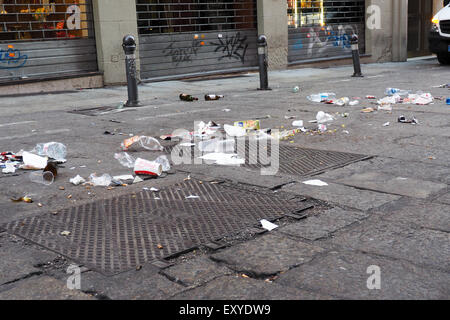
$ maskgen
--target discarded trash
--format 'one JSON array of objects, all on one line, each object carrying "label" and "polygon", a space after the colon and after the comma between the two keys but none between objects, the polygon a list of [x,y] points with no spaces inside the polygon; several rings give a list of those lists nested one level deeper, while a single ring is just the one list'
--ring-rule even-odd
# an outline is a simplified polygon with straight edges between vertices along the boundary
[{"label": "discarded trash", "polygon": [[179,100],[186,101],[190,101],[188,102],[196,101],[199,99],[188,94],[181,93],[179,97],[181,99]]},{"label": "discarded trash", "polygon": [[317,123],[321,124],[324,123],[329,122],[334,120],[334,119],[331,115],[324,112],[323,111],[319,111],[316,116]]},{"label": "discarded trash", "polygon": [[371,100],[376,100],[377,99],[376,96],[371,95],[367,95],[366,98],[366,99]]},{"label": "discarded trash", "polygon": [[147,150],[154,151],[161,151],[164,149],[163,148],[159,142],[159,141],[152,137],[144,136],[134,136],[132,137],[127,139],[122,142],[121,146],[124,151],[126,151],[131,148],[129,147],[134,147],[138,144],[143,148]]},{"label": "discarded trash", "polygon": [[72,233],[69,231],[63,231],[59,234],[61,235],[64,236],[68,236]]},{"label": "discarded trash", "polygon": [[162,166],[161,164],[153,161],[149,161],[144,159],[138,158],[135,163],[134,170],[135,174],[142,175],[160,176],[161,175],[163,171]]},{"label": "discarded trash", "polygon": [[389,104],[385,105],[380,105],[377,107],[378,111],[392,111],[393,107],[392,109],[392,106]]},{"label": "discarded trash", "polygon": [[26,196],[18,198],[12,198],[10,199],[14,202],[20,202],[33,203],[33,201],[30,197]]},{"label": "discarded trash", "polygon": [[27,169],[36,170],[43,169],[47,166],[47,162],[48,162],[47,158],[41,157],[37,155],[27,152],[23,152],[23,159],[24,165],[20,168]]},{"label": "discarded trash", "polygon": [[93,184],[95,186],[108,186],[110,185],[112,181],[112,177],[108,174],[104,174],[101,176],[99,177],[94,173],[90,175],[89,180],[90,180],[89,182]]},{"label": "discarded trash", "polygon": [[224,129],[228,136],[233,137],[241,137],[246,135],[246,130],[243,128],[235,126],[233,126],[225,124],[224,127]]},{"label": "discarded trash", "polygon": [[449,105],[450,105],[450,98],[447,98],[446,100],[446,104]]},{"label": "discarded trash", "polygon": [[206,94],[205,97],[205,101],[209,101],[218,100],[222,98],[224,98],[224,96],[222,95],[210,94]]},{"label": "discarded trash", "polygon": [[232,110],[230,109],[223,109],[222,111],[226,112],[230,112]]},{"label": "discarded trash", "polygon": [[371,107],[363,109],[362,108],[361,112],[366,113],[370,113],[375,111],[375,109]]},{"label": "discarded trash", "polygon": [[233,165],[238,166],[245,163],[245,159],[239,158],[240,157],[236,154],[229,154],[217,152],[218,153],[210,153],[198,158],[205,160],[214,162],[215,164],[222,165]]},{"label": "discarded trash", "polygon": [[304,123],[303,120],[296,120],[298,121],[294,121],[292,124],[292,126],[297,127],[304,127]]},{"label": "discarded trash", "polygon": [[269,231],[271,231],[279,227],[277,226],[279,225],[274,224],[267,220],[264,219],[259,222],[261,223],[263,228]]},{"label": "discarded trash", "polygon": [[119,161],[121,165],[130,168],[134,168],[135,161],[136,161],[134,157],[130,156],[128,153],[124,152],[120,153],[116,153],[114,154],[114,158]]},{"label": "discarded trash", "polygon": [[301,89],[297,86],[295,86],[292,90],[293,93],[298,93],[300,90]]},{"label": "discarded trash", "polygon": [[293,119],[297,118],[297,116],[285,116],[285,118],[286,120]]},{"label": "discarded trash", "polygon": [[318,93],[320,94],[315,94],[308,96],[307,95],[307,99],[313,102],[322,102],[328,100],[333,100],[336,98],[336,94],[334,93]]},{"label": "discarded trash", "polygon": [[168,156],[163,155],[161,156],[160,156],[154,161],[157,163],[161,164],[162,168],[162,171],[165,172],[169,171],[171,168],[170,163],[167,157]]},{"label": "discarded trash", "polygon": [[138,176],[136,176],[133,181],[132,184],[135,184],[143,182],[144,180]]},{"label": "discarded trash", "polygon": [[405,116],[401,115],[398,119],[398,122],[403,123],[417,124],[419,123],[417,119],[413,117],[411,119],[407,119]]},{"label": "discarded trash", "polygon": [[385,90],[385,94],[389,96],[391,96],[395,94],[398,94],[400,96],[405,96],[409,94],[411,92],[407,90],[403,90],[396,88],[388,88]]},{"label": "discarded trash", "polygon": [[120,181],[133,180],[136,178],[132,175],[121,175],[119,176],[113,176],[113,180]]},{"label": "discarded trash", "polygon": [[306,181],[302,182],[303,184],[315,186],[328,186],[328,184],[327,183],[320,180],[308,180],[310,181]]},{"label": "discarded trash", "polygon": [[6,162],[4,166],[6,166],[2,169],[2,173],[7,174],[11,173],[15,173],[16,169],[15,165],[12,163],[10,163]]},{"label": "discarded trash", "polygon": [[35,149],[38,155],[45,156],[47,156],[56,160],[65,160],[67,153],[67,149],[65,145],[61,143],[55,142],[50,142],[46,143],[41,143],[36,145]]},{"label": "discarded trash", "polygon": [[51,185],[54,181],[54,177],[53,173],[49,171],[45,171],[41,172],[42,171],[37,171],[35,172],[31,172],[29,176],[29,177],[32,182],[41,184],[46,185]]},{"label": "discarded trash", "polygon": [[355,100],[351,101],[348,103],[350,106],[354,106],[359,105],[359,101],[358,100]]},{"label": "discarded trash", "polygon": [[382,125],[385,127],[390,126],[390,122],[387,122]]},{"label": "discarded trash", "polygon": [[202,152],[233,152],[235,148],[235,140],[233,139],[228,139],[224,140],[220,139],[212,139],[210,140],[206,140],[199,142],[198,147],[198,149]]},{"label": "discarded trash", "polygon": [[234,126],[239,127],[246,129],[260,130],[260,121],[258,120],[248,120],[246,121],[238,121],[234,123]]},{"label": "discarded trash", "polygon": [[86,180],[79,175],[77,175],[77,176],[69,180],[70,182],[71,183],[75,185],[79,185],[86,182]]},{"label": "discarded trash", "polygon": [[335,104],[341,106],[343,106],[349,104],[350,100],[348,97],[344,97],[342,98],[341,98],[335,101]]},{"label": "discarded trash", "polygon": [[191,195],[190,196],[186,196],[185,199],[196,199],[201,198],[199,196]]},{"label": "discarded trash", "polygon": [[322,133],[326,132],[327,130],[327,126],[324,124],[319,124],[318,126],[318,130]]}]

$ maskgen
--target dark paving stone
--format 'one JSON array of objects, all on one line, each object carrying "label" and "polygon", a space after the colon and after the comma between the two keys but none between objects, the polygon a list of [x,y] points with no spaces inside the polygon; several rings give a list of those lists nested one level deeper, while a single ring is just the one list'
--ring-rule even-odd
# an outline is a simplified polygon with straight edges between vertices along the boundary
[{"label": "dark paving stone", "polygon": [[67,288],[67,284],[62,281],[46,276],[39,277],[34,277],[19,281],[20,282],[15,283],[13,287],[5,291],[0,292],[0,300],[90,300],[94,299],[92,296],[77,290],[71,290]]},{"label": "dark paving stone", "polygon": [[332,239],[332,242],[346,248],[350,248],[395,258],[405,259],[419,265],[427,266],[442,270],[450,270],[450,233],[426,229],[418,227],[414,228],[407,222],[403,223],[388,221],[365,221],[363,224],[345,233],[339,235]]},{"label": "dark paving stone", "polygon": [[319,294],[303,290],[282,286],[275,283],[269,283],[264,281],[247,278],[243,278],[238,276],[226,276],[214,280],[201,287],[190,290],[174,296],[172,299],[181,300],[318,300],[333,299],[325,294]]},{"label": "dark paving stone", "polygon": [[178,282],[179,281],[188,286],[197,285],[210,281],[217,277],[225,275],[229,275],[233,273],[231,270],[212,261],[206,257],[202,256],[193,260],[173,266],[163,270],[162,273],[170,278]]},{"label": "dark paving stone", "polygon": [[[424,269],[405,261],[388,259],[369,255],[351,252],[340,253],[334,252],[319,258],[310,263],[291,270],[281,275],[276,281],[279,285],[301,289],[306,289],[348,299],[392,299],[396,300],[403,299],[450,299],[450,274]],[[380,289],[368,290],[367,285],[368,279],[374,272],[367,273],[368,267],[373,265],[378,266],[380,270]]]},{"label": "dark paving stone", "polygon": [[214,254],[211,258],[216,261],[223,262],[233,270],[247,273],[259,276],[272,275],[282,271],[286,271],[293,267],[309,261],[315,256],[323,252],[322,248],[293,240],[281,235],[269,234],[257,238],[253,240],[227,249],[221,252]]},{"label": "dark paving stone", "polygon": [[450,204],[450,192],[442,196],[437,199],[436,201],[447,204]]},{"label": "dark paving stone", "polygon": [[428,198],[430,195],[435,194],[444,189],[448,186],[442,183],[436,183],[428,181],[389,175],[371,171],[367,172],[353,174],[348,177],[337,180],[337,183],[348,185],[359,188],[407,196],[418,198]]},{"label": "dark paving stone", "polygon": [[295,183],[297,184],[288,185],[282,188],[283,191],[290,192],[300,195],[306,196],[328,202],[337,204],[342,206],[349,207],[364,211],[378,207],[392,201],[398,200],[401,196],[380,193],[366,190],[362,190],[342,185],[331,183],[327,186],[322,187],[306,185],[302,183]]},{"label": "dark paving stone", "polygon": [[329,171],[318,176],[318,178],[337,180],[346,178],[355,173],[362,173],[370,171],[373,171],[386,174],[395,177],[404,177],[450,184],[450,166],[436,165],[432,162],[428,163],[408,161],[397,159],[378,157],[374,158],[364,161],[353,163],[345,167]]},{"label": "dark paving stone", "polygon": [[450,220],[449,216],[450,210],[450,206],[445,204],[439,203],[437,201],[431,202],[417,199],[403,198],[398,201],[383,207],[382,211],[389,213],[382,216],[382,219],[395,222],[402,222],[426,228],[450,232]]},{"label": "dark paving stone", "polygon": [[322,238],[327,237],[332,233],[367,217],[369,215],[356,211],[346,210],[337,207],[326,211],[318,215],[312,216],[295,223],[282,228],[278,231],[289,235],[301,237],[310,240],[316,240]]},{"label": "dark paving stone", "polygon": [[171,281],[158,273],[159,269],[146,265],[141,268],[143,269],[125,272],[111,277],[107,277],[95,272],[82,273],[81,283],[82,291],[87,292],[94,292],[99,295],[105,296],[114,300],[122,299],[133,300],[158,300],[165,299],[177,293],[182,291],[185,287]]},{"label": "dark paving stone", "polygon": [[31,275],[42,271],[35,267],[36,265],[50,261],[56,258],[58,256],[51,252],[38,249],[28,244],[24,244],[24,241],[16,237],[3,233],[0,236],[0,285],[6,283]]}]

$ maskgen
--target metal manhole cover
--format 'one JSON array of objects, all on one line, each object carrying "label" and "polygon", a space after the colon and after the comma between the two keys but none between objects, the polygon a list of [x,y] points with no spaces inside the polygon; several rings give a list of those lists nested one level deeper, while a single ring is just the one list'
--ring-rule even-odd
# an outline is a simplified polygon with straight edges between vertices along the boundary
[{"label": "metal manhole cover", "polygon": [[[102,273],[108,275],[126,271],[153,260],[167,258],[206,243],[236,234],[248,228],[258,225],[261,219],[273,220],[311,207],[307,202],[289,201],[276,195],[252,193],[241,189],[237,190],[226,186],[193,180],[189,180],[166,188],[156,193],[144,190],[135,194],[124,195],[111,199],[102,200],[62,210],[56,215],[48,214],[23,219],[0,226],[8,232],[32,241]],[[68,236],[61,236],[62,231],[70,231]]]},{"label": "metal manhole cover", "polygon": [[[279,173],[286,175],[300,176],[304,176],[317,174],[327,170],[345,166],[354,162],[370,159],[372,156],[342,152],[331,151],[297,147],[280,143],[277,154],[272,151],[269,143],[264,149],[264,152],[260,153],[260,146],[250,147],[250,143],[247,139],[244,143],[236,143],[234,152],[245,158],[245,164],[241,166],[251,169],[259,170],[264,167],[269,167],[271,159],[276,156],[279,160]],[[206,154],[201,152],[195,147],[182,147],[178,146],[168,146],[165,150],[168,154],[175,150],[181,158],[185,152],[189,152],[191,157],[192,163],[195,163],[193,158]],[[252,147],[252,153],[249,152]],[[254,155],[251,158],[250,154]]]}]

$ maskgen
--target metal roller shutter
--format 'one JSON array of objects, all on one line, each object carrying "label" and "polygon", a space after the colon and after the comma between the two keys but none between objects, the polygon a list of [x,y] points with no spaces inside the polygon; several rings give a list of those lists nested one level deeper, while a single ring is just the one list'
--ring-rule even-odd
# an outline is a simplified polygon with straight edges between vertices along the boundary
[{"label": "metal roller shutter", "polygon": [[43,79],[56,76],[77,74],[98,70],[96,48],[94,36],[92,7],[91,0],[1,0],[0,5],[0,81],[5,82],[12,80],[35,78]]},{"label": "metal roller shutter", "polygon": [[247,70],[257,66],[257,45],[256,0],[137,0],[138,27],[139,31],[140,69],[142,79],[153,79],[181,77],[213,73]]},{"label": "metal roller shutter", "polygon": [[289,38],[288,59],[290,63],[302,62],[309,60],[328,58],[347,57],[351,57],[351,48],[350,39],[352,34],[356,33],[359,37],[359,46],[361,54],[365,52],[365,0],[352,1],[338,0],[329,1],[323,0],[288,0],[288,34]]}]

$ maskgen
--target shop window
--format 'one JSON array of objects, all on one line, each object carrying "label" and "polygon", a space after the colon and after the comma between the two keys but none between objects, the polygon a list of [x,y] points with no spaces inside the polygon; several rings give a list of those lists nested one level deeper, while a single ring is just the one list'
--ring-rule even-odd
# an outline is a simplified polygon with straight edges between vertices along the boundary
[{"label": "shop window", "polygon": [[93,35],[91,24],[92,18],[92,12],[89,0],[0,0],[0,42],[26,41],[57,39],[75,39],[92,37]]},{"label": "shop window", "polygon": [[355,1],[333,0],[287,0],[288,6],[288,27],[295,28],[314,26],[324,26],[330,24],[347,24],[364,23],[365,11],[364,13],[365,4],[364,0]]},{"label": "shop window", "polygon": [[256,0],[137,0],[137,10],[139,34],[151,34],[188,32],[232,30],[241,29],[251,29],[256,28]]}]

